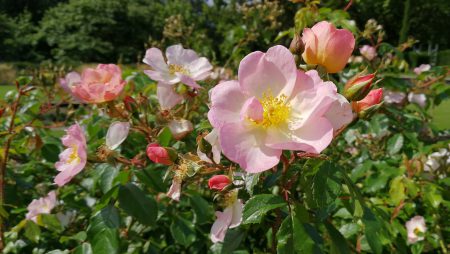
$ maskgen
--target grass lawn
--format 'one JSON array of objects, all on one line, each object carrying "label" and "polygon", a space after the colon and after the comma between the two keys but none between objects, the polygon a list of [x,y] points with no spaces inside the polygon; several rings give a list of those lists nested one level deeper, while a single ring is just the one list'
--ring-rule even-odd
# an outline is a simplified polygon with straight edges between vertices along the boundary
[{"label": "grass lawn", "polygon": [[448,100],[443,101],[440,105],[431,109],[430,109],[429,113],[433,116],[433,123],[441,130],[450,130],[450,100],[446,99]]},{"label": "grass lawn", "polygon": [[4,99],[5,94],[9,91],[15,89],[15,86],[9,85],[0,85],[0,99]]}]

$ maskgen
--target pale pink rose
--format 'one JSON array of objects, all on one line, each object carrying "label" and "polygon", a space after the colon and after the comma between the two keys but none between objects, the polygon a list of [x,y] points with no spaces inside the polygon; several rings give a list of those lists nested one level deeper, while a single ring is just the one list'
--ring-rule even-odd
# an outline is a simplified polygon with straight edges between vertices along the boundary
[{"label": "pale pink rose", "polygon": [[420,75],[422,72],[426,72],[430,70],[431,69],[431,65],[427,64],[422,64],[418,67],[414,68],[414,72],[418,75]]},{"label": "pale pink rose", "polygon": [[72,90],[75,85],[80,82],[81,82],[81,77],[79,73],[72,71],[74,72],[67,73],[65,77],[60,79],[60,84],[63,89],[68,93],[72,94]]},{"label": "pale pink rose", "polygon": [[190,49],[184,49],[181,44],[171,46],[166,49],[166,55],[167,61],[165,60],[161,51],[157,48],[151,48],[147,50],[143,62],[149,65],[153,70],[145,70],[144,73],[148,75],[151,79],[168,84],[173,85],[180,82],[185,84],[194,88],[200,88],[199,84],[195,81],[200,81],[210,77],[212,66],[205,57],[199,57],[196,52]]},{"label": "pale pink rose", "polygon": [[408,100],[410,103],[414,103],[418,105],[423,108],[425,108],[426,104],[426,99],[427,99],[425,94],[417,94],[410,92],[408,95]]},{"label": "pale pink rose", "polygon": [[183,138],[191,132],[193,131],[193,127],[192,123],[188,120],[184,119],[174,119],[169,122],[168,126],[174,138],[174,139],[179,140]]},{"label": "pale pink rose", "polygon": [[[213,127],[218,130],[220,143],[223,153],[231,160],[240,164],[249,174],[267,170],[278,164],[282,150],[299,150],[312,153],[319,153],[329,145],[333,137],[333,124],[340,128],[344,123],[339,123],[332,117],[326,115],[333,103],[342,99],[337,92],[336,86],[331,82],[323,82],[315,70],[304,72],[297,70],[294,58],[288,49],[282,46],[276,46],[269,49],[267,53],[259,52],[254,52],[245,57],[240,63],[238,75],[238,81],[228,81],[219,84],[212,89],[211,98],[211,106],[208,117]],[[335,112],[339,115],[351,115],[351,109],[343,103],[339,103],[343,112]]]},{"label": "pale pink rose", "polygon": [[425,238],[423,236],[419,236],[418,233],[425,233],[427,230],[424,217],[420,216],[416,216],[407,221],[405,225],[407,230],[408,244],[413,244],[419,241],[421,241]]},{"label": "pale pink rose", "polygon": [[71,181],[71,179],[81,171],[85,167],[87,160],[87,149],[86,140],[83,132],[81,128],[78,124],[71,125],[66,131],[67,134],[61,138],[63,145],[67,147],[63,152],[59,154],[59,161],[55,163],[56,169],[61,172],[55,177],[54,182],[60,187]]},{"label": "pale pink rose", "polygon": [[177,179],[179,178],[175,178],[172,180],[172,184],[169,189],[169,190],[166,195],[171,198],[171,199],[175,201],[179,201],[181,193],[181,180]]},{"label": "pale pink rose", "polygon": [[[213,159],[216,164],[219,164],[221,159],[221,148],[219,140],[218,132],[215,128],[209,134],[204,137],[205,140],[210,144],[212,148],[211,151],[213,155]],[[211,159],[204,153],[198,147],[197,151],[197,154],[201,160],[206,161],[204,162],[212,163]]]},{"label": "pale pink rose", "polygon": [[234,203],[229,206],[222,212],[216,210],[216,220],[212,226],[210,236],[211,240],[215,243],[219,242],[223,242],[228,228],[234,228],[240,225],[242,221],[243,202],[238,198]]},{"label": "pale pink rose", "polygon": [[56,206],[57,202],[56,197],[56,192],[54,191],[50,191],[46,197],[42,197],[38,199],[35,199],[27,206],[28,212],[26,215],[26,219],[29,220],[33,220],[31,221],[37,222],[37,216],[41,214],[50,214],[51,210]]},{"label": "pale pink rose", "polygon": [[121,122],[117,121],[112,123],[108,129],[106,137],[106,145],[109,149],[113,150],[120,146],[120,144],[124,142],[124,141],[127,137],[129,132],[130,126],[129,122]]},{"label": "pale pink rose", "polygon": [[95,69],[89,68],[84,69],[79,80],[77,80],[76,74],[72,74],[71,83],[67,81],[67,85],[71,90],[75,97],[85,103],[101,103],[113,100],[121,93],[126,82],[122,78],[122,71],[117,65],[111,64],[99,64]]},{"label": "pale pink rose", "polygon": [[368,45],[363,45],[359,50],[361,55],[363,56],[370,61],[374,59],[377,55],[376,48]]},{"label": "pale pink rose", "polygon": [[314,25],[311,29],[307,28],[304,29],[302,39],[305,45],[305,49],[302,56],[306,63],[311,65],[316,64],[324,66],[327,70],[328,73],[336,73],[340,71],[344,68],[350,57],[355,46],[355,39],[353,35],[350,31],[343,29],[336,29],[334,25],[326,21],[322,21]]},{"label": "pale pink rose", "polygon": [[179,104],[183,101],[183,97],[174,90],[175,87],[173,85],[169,85],[161,82],[159,82],[157,86],[157,95],[158,101],[162,110],[169,110],[175,106],[175,105]]},{"label": "pale pink rose", "polygon": [[405,93],[401,92],[397,92],[388,90],[384,93],[384,97],[383,99],[386,103],[391,104],[398,104],[402,103],[406,96]]},{"label": "pale pink rose", "polygon": [[329,120],[333,127],[334,133],[335,133],[343,127],[353,121],[354,115],[351,105],[343,95],[339,94],[337,94],[338,99],[334,101],[329,110],[325,113],[325,117]]}]

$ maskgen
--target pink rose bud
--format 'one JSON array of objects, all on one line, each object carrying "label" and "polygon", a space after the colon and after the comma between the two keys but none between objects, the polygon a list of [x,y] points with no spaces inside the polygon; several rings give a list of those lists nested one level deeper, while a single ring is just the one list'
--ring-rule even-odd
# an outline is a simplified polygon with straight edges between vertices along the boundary
[{"label": "pink rose bud", "polygon": [[76,98],[77,98],[86,103],[101,103],[114,100],[122,91],[126,82],[122,78],[122,71],[117,65],[111,64],[99,64],[95,69],[91,68],[88,68],[82,71],[81,78],[78,82],[71,83],[69,87]]},{"label": "pink rose bud", "polygon": [[364,99],[370,91],[371,86],[373,81],[375,77],[375,74],[370,74],[362,76],[362,73],[359,73],[347,82],[345,86],[343,94],[348,100],[353,101],[358,101]]},{"label": "pink rose bud", "polygon": [[370,91],[368,94],[364,99],[356,102],[353,102],[353,107],[354,111],[358,114],[360,118],[367,118],[375,112],[381,106],[382,102],[383,92],[382,88],[381,88]]},{"label": "pink rose bud", "polygon": [[231,183],[231,181],[228,176],[224,175],[216,175],[212,177],[211,177],[208,182],[209,189],[221,191],[223,188]]},{"label": "pink rose bud", "polygon": [[157,163],[165,165],[172,165],[173,161],[170,155],[169,150],[165,148],[160,146],[156,143],[152,143],[147,146],[146,152],[149,159],[154,162]]},{"label": "pink rose bud", "polygon": [[345,29],[336,29],[334,25],[326,21],[322,21],[313,26],[310,30],[309,28],[304,29],[302,39],[305,46],[305,50],[302,55],[303,58],[307,64],[314,65],[318,64],[325,67],[328,73],[336,73],[342,70],[345,66],[352,53],[355,46],[355,39],[352,33]]}]

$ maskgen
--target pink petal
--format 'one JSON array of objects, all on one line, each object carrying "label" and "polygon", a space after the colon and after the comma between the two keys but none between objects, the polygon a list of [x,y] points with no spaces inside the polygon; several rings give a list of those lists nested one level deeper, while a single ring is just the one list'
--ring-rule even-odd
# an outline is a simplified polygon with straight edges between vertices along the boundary
[{"label": "pink petal", "polygon": [[271,168],[278,164],[282,150],[269,148],[265,144],[265,132],[259,128],[248,128],[241,123],[227,123],[222,126],[219,133],[220,141],[224,155],[228,157],[231,160],[238,163],[245,170],[250,173],[262,172]]},{"label": "pink petal", "polygon": [[320,153],[330,144],[333,138],[333,128],[329,120],[323,117],[318,117],[320,118],[311,119],[299,129],[294,130],[290,130],[287,128],[269,129],[267,137],[265,141],[266,145],[274,149],[293,150],[299,150],[312,153]]},{"label": "pink petal", "polygon": [[168,66],[165,61],[161,51],[157,48],[151,48],[146,51],[146,53],[143,62],[151,66],[154,71],[156,72],[163,73],[169,73]]},{"label": "pink petal", "polygon": [[161,109],[166,110],[168,110],[172,108],[176,105],[181,103],[183,100],[183,96],[179,95],[174,89],[174,86],[159,82],[157,86],[157,96]]},{"label": "pink petal", "polygon": [[202,87],[195,81],[195,80],[188,76],[180,73],[176,73],[176,76],[181,80],[179,81],[193,88],[194,88],[198,89]]},{"label": "pink petal", "polygon": [[243,201],[239,199],[238,199],[233,203],[232,210],[233,208],[233,213],[229,228],[233,228],[237,227],[241,224],[242,220],[243,206]]},{"label": "pink petal", "polygon": [[248,99],[247,100],[242,107],[241,114],[240,112],[241,118],[241,120],[251,120],[256,122],[260,122],[263,120],[263,116],[264,110],[262,104],[254,97],[252,97]]},{"label": "pink petal", "polygon": [[173,45],[167,48],[166,51],[166,55],[169,64],[174,64],[179,65],[186,66],[199,58],[195,51],[194,51],[190,49],[184,49],[181,44],[176,44],[178,45]]},{"label": "pink petal", "polygon": [[212,68],[213,68],[207,58],[203,57],[202,57],[195,60],[188,65],[187,68],[189,72],[191,77],[195,80],[202,80],[210,76]]},{"label": "pink petal", "polygon": [[178,179],[174,179],[172,180],[172,184],[170,187],[168,193],[167,191],[167,196],[171,198],[171,199],[175,201],[179,201],[181,193],[181,181],[177,180]]},{"label": "pink petal", "polygon": [[250,96],[254,96],[259,99],[262,99],[263,95],[266,94],[276,97],[283,94],[289,97],[295,85],[296,77],[296,66],[294,58],[290,51],[286,48],[282,46],[275,46],[268,49],[267,53],[257,52],[250,53],[241,61],[238,73],[240,86],[243,92]]},{"label": "pink petal", "polygon": [[113,150],[117,148],[127,137],[129,132],[130,126],[129,122],[120,122],[116,121],[111,124],[107,132],[106,139],[106,146],[110,148],[109,149]]},{"label": "pink petal", "polygon": [[221,83],[214,87],[211,91],[211,100],[212,104],[208,113],[208,118],[214,128],[219,128],[225,123],[237,122],[241,121],[240,116],[240,112],[243,105],[247,98],[241,91],[239,85],[238,81],[227,81]]},{"label": "pink petal", "polygon": [[355,44],[355,39],[350,31],[343,29],[337,29],[334,33],[332,39],[329,40],[326,46],[324,58],[323,62],[327,63],[326,66],[328,73],[336,73],[343,69],[347,63],[349,58],[353,51]]},{"label": "pink petal", "polygon": [[340,94],[336,94],[337,98],[331,105],[329,109],[325,114],[325,116],[331,123],[335,132],[340,129],[344,126],[350,123],[353,119],[353,112],[350,104],[345,97]]},{"label": "pink petal", "polygon": [[227,207],[223,212],[216,212],[217,219],[216,220],[212,226],[210,235],[212,242],[216,243],[219,242],[223,242],[227,231],[232,219],[233,214],[233,210],[231,207]]}]

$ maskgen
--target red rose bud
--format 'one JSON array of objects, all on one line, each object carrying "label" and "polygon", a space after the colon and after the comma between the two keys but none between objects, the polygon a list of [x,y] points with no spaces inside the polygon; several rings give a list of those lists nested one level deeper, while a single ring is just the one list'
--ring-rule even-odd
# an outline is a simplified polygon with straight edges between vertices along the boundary
[{"label": "red rose bud", "polygon": [[361,100],[367,96],[367,95],[370,91],[372,83],[375,77],[375,74],[370,74],[362,76],[362,73],[359,73],[347,82],[344,88],[344,90],[343,95],[350,101],[357,101]]},{"label": "red rose bud", "polygon": [[209,189],[221,191],[222,189],[231,183],[231,181],[228,176],[224,175],[216,175],[212,177],[211,177],[208,182]]},{"label": "red rose bud", "polygon": [[162,147],[157,144],[158,143],[153,143],[148,145],[146,151],[148,158],[152,161],[156,163],[167,165],[172,165],[174,160],[176,159],[176,152],[168,148]]},{"label": "red rose bud", "polygon": [[137,109],[137,103],[135,99],[130,96],[126,96],[123,100],[126,110],[130,112],[135,112]]},{"label": "red rose bud", "polygon": [[362,100],[355,102],[352,103],[353,109],[358,115],[361,118],[367,118],[377,111],[382,104],[382,100],[383,92],[382,88],[381,88],[370,91],[366,97]]}]

